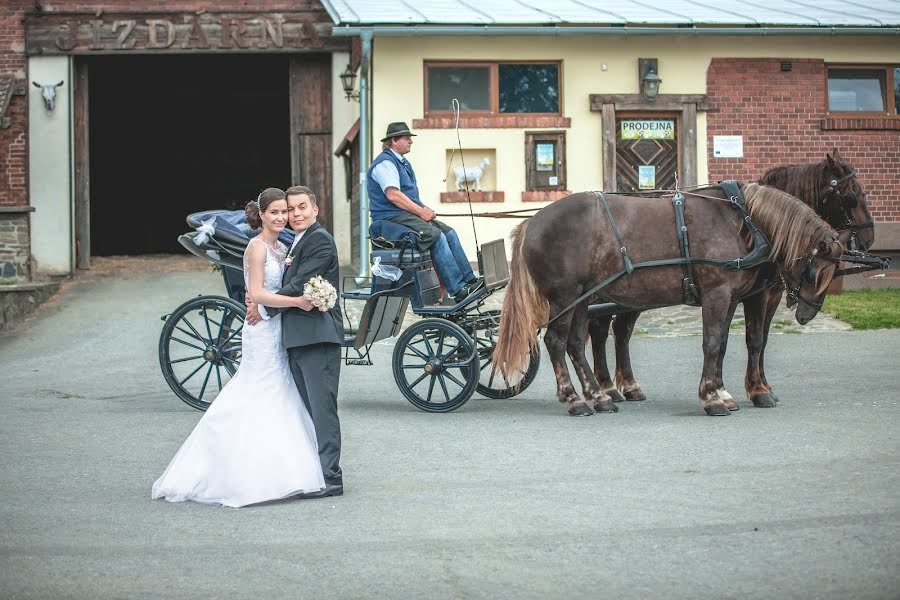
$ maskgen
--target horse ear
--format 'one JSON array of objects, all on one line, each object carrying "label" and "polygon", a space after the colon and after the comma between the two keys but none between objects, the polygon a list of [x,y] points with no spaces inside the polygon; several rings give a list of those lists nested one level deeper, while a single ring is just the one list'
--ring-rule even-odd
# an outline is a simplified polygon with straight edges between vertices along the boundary
[{"label": "horse ear", "polygon": [[[830,167],[835,167],[835,162],[831,154],[826,154],[826,158],[828,163]],[[837,154],[836,150],[835,149],[835,154]]]}]

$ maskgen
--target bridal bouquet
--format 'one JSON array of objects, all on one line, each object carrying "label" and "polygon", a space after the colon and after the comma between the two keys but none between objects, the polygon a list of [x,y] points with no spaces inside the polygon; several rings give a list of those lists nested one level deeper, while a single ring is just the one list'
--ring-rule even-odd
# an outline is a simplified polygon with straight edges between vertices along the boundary
[{"label": "bridal bouquet", "polygon": [[336,290],[332,284],[321,276],[317,275],[309,280],[304,286],[304,296],[310,300],[315,307],[324,312],[335,306],[337,299],[337,294]]}]

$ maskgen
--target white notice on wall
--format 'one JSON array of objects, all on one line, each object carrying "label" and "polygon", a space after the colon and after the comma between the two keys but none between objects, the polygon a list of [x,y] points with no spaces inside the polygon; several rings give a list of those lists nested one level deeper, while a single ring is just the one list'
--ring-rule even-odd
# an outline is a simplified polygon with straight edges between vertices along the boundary
[{"label": "white notice on wall", "polygon": [[713,152],[715,158],[738,158],[743,157],[743,145],[742,136],[738,135],[730,135],[728,136],[713,136],[714,147]]}]

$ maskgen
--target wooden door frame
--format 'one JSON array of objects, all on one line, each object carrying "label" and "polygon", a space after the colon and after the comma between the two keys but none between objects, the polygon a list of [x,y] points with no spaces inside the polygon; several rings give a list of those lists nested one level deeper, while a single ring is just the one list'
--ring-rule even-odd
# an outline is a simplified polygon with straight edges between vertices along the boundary
[{"label": "wooden door frame", "polygon": [[613,191],[617,189],[615,166],[616,162],[616,116],[620,112],[636,113],[640,116],[663,112],[668,113],[680,113],[681,134],[678,142],[679,164],[679,182],[685,186],[697,185],[697,110],[708,110],[706,94],[688,95],[659,95],[654,103],[649,103],[639,94],[612,95],[608,94],[590,94],[590,108],[592,112],[600,112],[602,120],[601,146],[602,154],[603,190]]},{"label": "wooden door frame", "polygon": [[74,212],[76,269],[89,269],[91,261],[90,216],[89,123],[89,79],[88,62],[81,57],[74,57],[73,124],[74,200]]}]

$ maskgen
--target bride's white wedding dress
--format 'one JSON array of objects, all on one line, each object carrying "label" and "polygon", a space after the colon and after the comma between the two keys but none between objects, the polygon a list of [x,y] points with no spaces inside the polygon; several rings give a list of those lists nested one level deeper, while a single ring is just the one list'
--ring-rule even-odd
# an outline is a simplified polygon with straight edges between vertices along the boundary
[{"label": "bride's white wedding dress", "polygon": [[[307,492],[317,491],[325,487],[318,452],[314,426],[292,378],[286,352],[281,343],[281,315],[252,326],[245,325],[242,330],[242,357],[239,369],[218,395],[152,488],[152,499],[164,498],[172,502],[191,500],[196,502],[236,507],[284,498]],[[280,289],[284,264],[284,247],[280,245],[278,253],[257,237],[249,243],[263,243],[267,248],[264,282],[265,289],[273,293]],[[245,257],[244,270],[246,283],[248,270]]]}]

